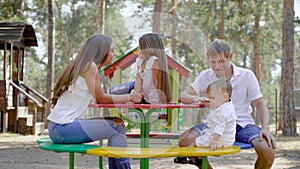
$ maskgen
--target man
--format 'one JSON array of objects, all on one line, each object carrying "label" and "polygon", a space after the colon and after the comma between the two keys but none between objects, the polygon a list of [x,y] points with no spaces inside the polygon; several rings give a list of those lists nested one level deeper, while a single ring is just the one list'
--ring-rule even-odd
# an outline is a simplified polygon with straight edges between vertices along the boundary
[{"label": "man", "polygon": [[[255,169],[266,169],[271,168],[275,157],[275,151],[276,145],[275,140],[269,130],[269,113],[267,108],[262,99],[262,96],[259,84],[253,72],[250,70],[235,66],[231,61],[232,57],[230,46],[228,43],[222,40],[217,39],[212,42],[207,51],[207,54],[210,68],[202,71],[192,84],[183,91],[181,95],[181,103],[198,103],[203,101],[203,97],[198,97],[205,93],[207,86],[212,82],[220,78],[225,78],[229,80],[233,88],[231,99],[234,105],[237,117],[236,134],[236,141],[249,143],[253,145],[258,157],[255,164]],[[199,136],[199,132],[201,132],[201,125],[197,125],[181,134],[179,141],[179,146],[184,147],[194,145],[195,139]],[[261,127],[258,127],[255,123],[251,115],[252,110],[251,103],[256,107],[256,111],[259,116]]]}]

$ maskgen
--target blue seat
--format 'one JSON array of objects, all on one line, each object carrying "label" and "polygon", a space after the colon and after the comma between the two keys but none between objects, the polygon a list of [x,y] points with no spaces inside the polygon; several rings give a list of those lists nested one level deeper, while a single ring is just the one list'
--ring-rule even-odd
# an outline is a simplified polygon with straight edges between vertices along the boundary
[{"label": "blue seat", "polygon": [[238,146],[242,149],[249,149],[253,148],[253,145],[251,144],[240,142],[234,142],[234,146]]}]

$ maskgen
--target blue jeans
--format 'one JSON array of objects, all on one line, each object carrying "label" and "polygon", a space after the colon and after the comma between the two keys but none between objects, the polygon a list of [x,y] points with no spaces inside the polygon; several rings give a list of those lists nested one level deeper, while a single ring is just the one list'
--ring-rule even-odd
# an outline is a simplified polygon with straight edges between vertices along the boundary
[{"label": "blue jeans", "polygon": [[[75,120],[74,122],[66,124],[59,124],[49,121],[48,125],[49,135],[51,139],[54,143],[62,144],[66,144],[73,143],[73,144],[80,143],[86,143],[104,139],[108,139],[107,146],[123,147],[127,147],[126,130],[123,124],[121,125],[114,126],[114,120],[96,119],[92,119],[90,120]],[[130,159],[126,158],[109,158],[109,169],[131,169],[130,164]]]}]

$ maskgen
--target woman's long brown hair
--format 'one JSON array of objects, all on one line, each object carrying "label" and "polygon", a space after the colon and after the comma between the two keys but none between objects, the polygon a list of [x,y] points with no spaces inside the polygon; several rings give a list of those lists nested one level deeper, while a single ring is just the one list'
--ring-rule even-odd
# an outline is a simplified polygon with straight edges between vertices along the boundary
[{"label": "woman's long brown hair", "polygon": [[146,56],[146,58],[148,58],[152,56],[154,56],[158,57],[159,65],[160,69],[159,72],[158,85],[158,89],[163,92],[159,92],[159,98],[160,103],[167,103],[172,101],[169,72],[168,68],[167,59],[165,52],[164,45],[162,40],[159,34],[151,33],[149,33],[144,35],[139,38],[139,49],[141,50],[142,54]]},{"label": "woman's long brown hair", "polygon": [[87,39],[78,53],[75,59],[68,64],[58,79],[54,87],[53,91],[53,95],[51,101],[51,107],[55,106],[60,96],[62,96],[65,91],[68,90],[68,87],[73,84],[78,77],[83,71],[87,70],[88,66],[93,62],[97,64],[98,65],[102,63],[106,60],[107,56],[107,54],[112,44],[112,40],[109,36],[96,34]]}]

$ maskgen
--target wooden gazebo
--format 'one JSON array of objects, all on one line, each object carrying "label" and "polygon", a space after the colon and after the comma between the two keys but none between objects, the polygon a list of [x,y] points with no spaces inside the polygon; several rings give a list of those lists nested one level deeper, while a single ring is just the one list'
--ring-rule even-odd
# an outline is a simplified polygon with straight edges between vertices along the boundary
[{"label": "wooden gazebo", "polygon": [[43,132],[45,120],[45,108],[49,101],[43,96],[23,83],[24,73],[24,51],[26,47],[38,46],[35,32],[32,25],[22,22],[0,22],[0,48],[1,52],[0,55],[1,59],[0,74],[1,72],[0,81],[0,108],[1,114],[0,118],[1,132],[5,131],[16,132],[26,134],[38,134]]}]

